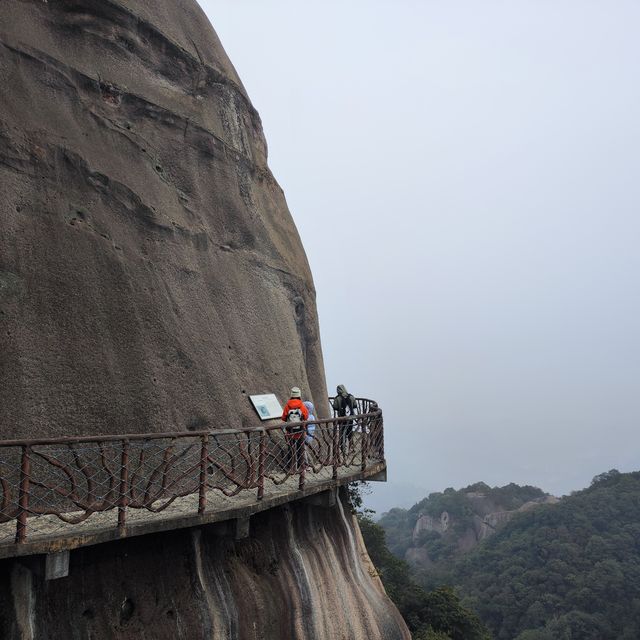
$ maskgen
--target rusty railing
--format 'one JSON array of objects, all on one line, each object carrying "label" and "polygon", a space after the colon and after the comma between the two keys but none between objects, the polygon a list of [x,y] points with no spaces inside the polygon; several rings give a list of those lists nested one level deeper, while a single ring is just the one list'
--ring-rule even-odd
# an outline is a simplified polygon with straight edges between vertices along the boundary
[{"label": "rusty railing", "polygon": [[[383,414],[374,401],[358,398],[358,412],[355,416],[301,423],[304,428],[299,434],[290,433],[292,424],[285,430],[282,423],[245,429],[230,429],[198,432],[75,437],[51,439],[0,441],[0,546],[20,544],[33,539],[63,538],[88,530],[116,527],[123,535],[128,523],[159,517],[196,516],[228,507],[230,498],[255,491],[255,500],[262,500],[269,491],[294,492],[304,489],[309,478],[337,480],[340,469],[352,473],[384,461]],[[307,436],[313,425],[313,438]]]}]

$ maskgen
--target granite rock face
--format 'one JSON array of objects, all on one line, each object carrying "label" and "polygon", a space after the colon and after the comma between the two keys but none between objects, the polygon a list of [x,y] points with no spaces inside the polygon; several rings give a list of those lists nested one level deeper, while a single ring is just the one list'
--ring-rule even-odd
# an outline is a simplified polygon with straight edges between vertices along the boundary
[{"label": "granite rock face", "polygon": [[[313,282],[305,254],[282,192],[266,165],[267,151],[259,118],[207,19],[194,0],[0,0],[0,439],[81,434],[181,431],[247,426],[258,422],[247,395],[274,391],[283,401],[294,384],[314,401],[320,418],[328,413]],[[51,582],[43,578],[41,556],[0,561],[0,637],[23,640],[222,639],[409,640],[408,628],[385,593],[364,549],[357,524],[339,502],[333,509],[297,502],[252,516],[250,538],[237,541],[218,525],[138,537],[71,551],[69,576]]]},{"label": "granite rock face", "polygon": [[258,422],[247,395],[274,391],[283,402],[291,385],[299,385],[325,416],[326,394],[313,282],[305,254],[281,190],[267,167],[267,151],[260,119],[202,10],[191,0],[1,0],[0,5],[0,315],[0,438],[81,434],[180,431],[253,425]]},{"label": "granite rock face", "polygon": [[164,640],[211,638],[217,640],[373,640],[410,640],[410,635],[400,615],[388,599],[367,558],[357,526],[341,503],[332,509],[297,503],[263,512],[252,519],[250,538],[236,541],[215,526],[154,535],[73,551],[67,579],[45,582],[31,566],[15,561],[0,561],[0,636],[28,640],[76,640],[147,639]]}]

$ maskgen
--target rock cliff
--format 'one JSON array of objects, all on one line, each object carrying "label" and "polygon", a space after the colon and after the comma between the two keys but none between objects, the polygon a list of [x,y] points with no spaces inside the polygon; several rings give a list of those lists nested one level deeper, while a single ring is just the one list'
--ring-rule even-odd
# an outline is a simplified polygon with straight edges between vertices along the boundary
[{"label": "rock cliff", "polygon": [[193,0],[3,0],[0,4],[0,252],[0,437],[187,430],[241,426],[257,422],[247,394],[275,391],[282,400],[294,383],[312,396],[323,418],[326,393],[313,283],[305,254],[282,192],[266,165],[267,150],[259,117],[203,12]]},{"label": "rock cliff", "polygon": [[[294,383],[314,400],[320,417],[326,415],[326,392],[313,284],[305,254],[282,193],[267,166],[267,150],[259,118],[207,19],[194,0],[4,0],[0,1],[0,339],[0,439],[81,434],[181,431],[247,426],[258,422],[247,395],[274,391],[283,400]],[[286,638],[340,639],[409,638],[408,630],[371,571],[354,522],[344,515],[342,504],[327,510],[298,502],[252,517],[250,538],[238,542],[213,526],[136,538],[72,551],[69,576],[55,582],[42,580],[36,559],[0,562],[0,636],[27,640],[209,638],[282,640]]]},{"label": "rock cliff", "polygon": [[510,509],[487,493],[477,492],[460,493],[460,498],[466,502],[463,510],[457,509],[454,515],[445,510],[441,511],[438,516],[431,515],[424,513],[419,515],[412,532],[413,546],[408,548],[405,554],[405,560],[411,564],[426,568],[431,567],[437,558],[431,557],[427,547],[433,546],[429,543],[437,542],[436,552],[439,556],[445,547],[448,557],[469,551],[480,542],[494,534],[515,516],[543,504],[557,503],[559,498],[546,494],[542,495]]},{"label": "rock cliff", "polygon": [[215,526],[132,539],[73,552],[69,577],[63,581],[45,582],[19,562],[0,561],[0,636],[8,638],[62,640],[156,639],[275,640],[302,638],[317,640],[410,640],[410,636],[399,613],[387,598],[364,549],[356,523],[341,502],[331,509],[297,503],[261,513],[252,520],[250,538],[236,541]]}]

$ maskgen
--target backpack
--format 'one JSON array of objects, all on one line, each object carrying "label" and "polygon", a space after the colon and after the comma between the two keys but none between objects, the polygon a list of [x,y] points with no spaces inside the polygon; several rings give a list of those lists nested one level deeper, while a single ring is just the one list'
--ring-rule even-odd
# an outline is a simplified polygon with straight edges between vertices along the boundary
[{"label": "backpack", "polygon": [[[302,412],[300,408],[293,408],[288,411],[287,415],[286,422],[290,422],[294,423],[303,421],[303,416]],[[289,431],[293,432],[297,432],[302,430],[302,424],[297,426],[288,428]]]}]

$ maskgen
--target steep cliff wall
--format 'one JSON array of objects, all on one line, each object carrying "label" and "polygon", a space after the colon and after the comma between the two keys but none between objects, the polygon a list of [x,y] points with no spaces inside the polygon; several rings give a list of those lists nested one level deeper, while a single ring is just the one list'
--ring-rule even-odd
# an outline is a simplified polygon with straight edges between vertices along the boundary
[{"label": "steep cliff wall", "polygon": [[367,558],[353,520],[341,503],[330,509],[295,503],[257,515],[252,521],[252,536],[239,542],[218,533],[215,527],[181,531],[82,549],[72,553],[69,578],[48,583],[19,561],[0,561],[0,637],[34,640],[186,639],[203,638],[253,640],[309,639],[318,640],[408,640],[410,636],[402,619],[385,594],[371,567],[367,568]]},{"label": "steep cliff wall", "polygon": [[260,119],[204,14],[194,0],[3,0],[0,4],[0,282],[0,437],[160,431],[243,426],[257,421],[246,395],[274,390],[282,399],[294,383],[313,397],[322,417],[326,393],[312,278],[303,249],[282,192],[269,170]]},{"label": "steep cliff wall", "polygon": [[[284,398],[292,384],[300,385],[324,417],[326,392],[313,284],[305,254],[282,192],[268,169],[260,120],[208,21],[194,0],[4,0],[0,1],[0,335],[0,438],[201,429],[245,426],[257,422],[247,395],[272,390]],[[286,638],[341,639],[408,638],[407,628],[372,572],[355,523],[345,516],[341,503],[331,510],[297,503],[253,517],[250,538],[237,542],[213,527],[143,537],[72,551],[69,577],[50,583],[41,577],[42,558],[0,562],[0,637],[25,640],[206,638],[282,640]]]}]

